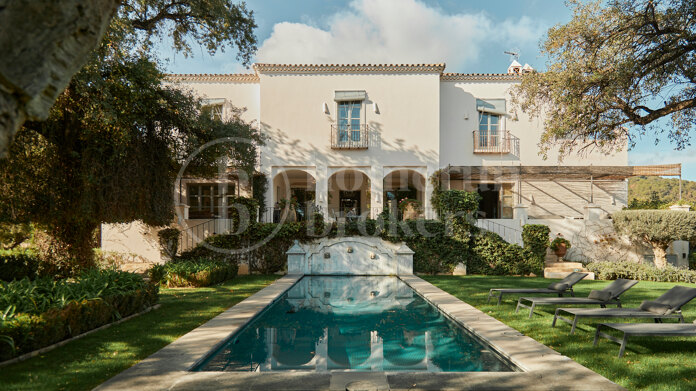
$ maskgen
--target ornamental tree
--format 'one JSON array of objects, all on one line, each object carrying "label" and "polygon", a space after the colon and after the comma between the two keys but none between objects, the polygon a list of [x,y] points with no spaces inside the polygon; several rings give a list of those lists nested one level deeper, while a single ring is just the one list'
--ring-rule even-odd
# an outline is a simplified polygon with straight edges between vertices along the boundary
[{"label": "ornamental tree", "polygon": [[[255,40],[246,33],[255,26],[250,12],[243,12],[244,4],[236,6],[225,0],[175,2],[171,1],[148,0],[125,2],[112,22],[100,46],[59,96],[46,121],[26,123],[18,133],[7,158],[0,161],[0,222],[21,223],[30,222],[49,233],[49,240],[39,248],[44,258],[56,262],[68,273],[93,265],[94,233],[101,223],[122,223],[139,220],[154,227],[169,224],[173,219],[173,193],[175,178],[183,160],[197,148],[210,141],[226,137],[248,140],[217,144],[196,157],[187,168],[187,174],[200,175],[214,174],[221,159],[251,175],[256,163],[257,147],[262,141],[257,129],[236,117],[225,121],[213,119],[193,95],[165,85],[163,74],[150,50],[152,38],[165,34],[172,34],[175,50],[187,50],[189,39],[198,40],[212,51],[219,41],[237,45],[244,61],[249,60],[245,53],[253,52]],[[238,18],[239,24],[233,24],[229,18]],[[221,6],[232,7],[222,12]]]},{"label": "ornamental tree", "polygon": [[696,239],[696,213],[691,212],[664,210],[624,210],[612,214],[614,228],[618,234],[626,235],[633,239],[645,241],[653,247],[655,267],[664,268],[667,264],[666,251],[672,241],[679,240],[692,241]]},{"label": "ornamental tree", "polygon": [[552,145],[560,149],[562,156],[575,149],[596,148],[605,152],[622,147],[627,140],[631,146],[636,136],[650,134],[657,138],[664,138],[660,133],[665,132],[678,150],[687,147],[696,121],[696,10],[693,0],[617,0],[584,2],[580,0],[569,0],[574,12],[571,22],[550,28],[541,50],[549,59],[547,72],[523,75],[521,84],[513,90],[513,102],[523,111],[545,119],[541,145],[544,155]]},{"label": "ornamental tree", "polygon": [[192,53],[191,43],[201,44],[211,54],[230,46],[237,47],[237,58],[247,65],[256,49],[256,40],[253,31],[256,26],[252,12],[247,10],[244,1],[236,4],[229,0],[99,0],[33,0],[29,2],[4,2],[0,8],[0,50],[3,54],[0,58],[0,158],[4,157],[15,133],[25,120],[45,120],[50,108],[73,76],[90,58],[90,54],[98,45],[107,28],[112,37],[109,44],[136,46],[148,51],[157,38],[169,35],[176,50],[188,55]]}]

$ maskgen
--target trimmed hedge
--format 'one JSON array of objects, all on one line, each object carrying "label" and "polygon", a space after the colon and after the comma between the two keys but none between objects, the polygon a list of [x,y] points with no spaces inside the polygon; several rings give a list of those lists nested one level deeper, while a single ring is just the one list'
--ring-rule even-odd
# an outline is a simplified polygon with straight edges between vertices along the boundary
[{"label": "trimmed hedge", "polygon": [[530,250],[535,256],[539,257],[543,260],[545,257],[547,249],[549,245],[549,239],[550,229],[548,226],[541,224],[527,224],[523,226],[522,237],[524,247]]},{"label": "trimmed hedge", "polygon": [[108,270],[101,271],[93,270],[85,273],[75,280],[65,280],[53,281],[47,278],[40,278],[34,281],[23,280],[0,284],[0,307],[6,316],[0,319],[0,336],[6,341],[8,336],[14,344],[0,342],[0,360],[5,360],[50,345],[127,316],[131,315],[157,303],[158,299],[158,287],[144,282],[140,276],[130,273]]},{"label": "trimmed hedge", "polygon": [[531,250],[506,242],[497,234],[490,232],[484,232],[473,238],[472,252],[477,256],[470,259],[470,261],[467,265],[467,273],[472,274],[497,275],[524,275],[532,273],[539,275],[543,269],[543,259],[540,260]]},{"label": "trimmed hedge", "polygon": [[156,265],[147,271],[152,281],[170,287],[203,287],[213,285],[233,278],[237,275],[238,267],[236,262],[232,262],[221,260],[204,258],[192,259],[183,259],[179,258],[167,263],[163,265]]},{"label": "trimmed hedge", "polygon": [[663,282],[675,282],[696,283],[696,271],[682,268],[678,268],[668,264],[666,267],[659,269],[649,264],[630,262],[631,261],[613,262],[602,261],[600,262],[591,262],[586,267],[600,279],[605,280],[614,280],[618,278],[634,279],[637,280]]}]

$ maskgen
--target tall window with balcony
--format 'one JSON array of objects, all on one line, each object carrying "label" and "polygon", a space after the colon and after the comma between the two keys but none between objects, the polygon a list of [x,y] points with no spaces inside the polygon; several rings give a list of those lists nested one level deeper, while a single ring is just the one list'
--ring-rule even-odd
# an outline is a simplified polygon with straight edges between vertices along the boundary
[{"label": "tall window with balcony", "polygon": [[336,122],[332,127],[332,148],[337,149],[364,149],[368,147],[367,129],[364,123],[364,100],[366,95],[364,91],[336,91],[337,115]]},{"label": "tall window with balcony", "polygon": [[500,141],[499,139],[500,115],[483,112],[480,114],[479,125],[479,136],[478,145],[480,148],[491,149],[496,149],[499,145]]},{"label": "tall window with balcony", "polygon": [[360,142],[360,135],[361,113],[362,101],[346,101],[344,102],[338,102],[338,134],[339,142],[344,143],[349,141],[356,142]]},{"label": "tall window with balcony", "polygon": [[503,128],[503,118],[506,112],[504,99],[489,99],[485,100],[479,99],[477,102],[477,109],[479,113],[479,118],[478,129],[473,132],[474,153],[498,153],[505,154],[510,153],[510,141],[508,133]]}]

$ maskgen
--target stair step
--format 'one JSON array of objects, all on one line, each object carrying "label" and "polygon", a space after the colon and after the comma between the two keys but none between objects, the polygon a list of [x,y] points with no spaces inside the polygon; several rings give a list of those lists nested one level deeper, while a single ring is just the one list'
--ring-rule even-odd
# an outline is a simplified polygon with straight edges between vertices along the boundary
[{"label": "stair step", "polygon": [[585,266],[581,263],[579,262],[549,262],[545,263],[546,268],[547,267],[562,267],[577,268],[581,268]]},{"label": "stair step", "polygon": [[[572,270],[570,271],[550,271],[546,269],[544,271],[544,277],[547,278],[561,279],[566,277],[566,276],[572,272]],[[595,276],[593,272],[588,272],[583,270],[583,272],[585,272],[589,274],[583,279],[588,280],[594,280]]]}]

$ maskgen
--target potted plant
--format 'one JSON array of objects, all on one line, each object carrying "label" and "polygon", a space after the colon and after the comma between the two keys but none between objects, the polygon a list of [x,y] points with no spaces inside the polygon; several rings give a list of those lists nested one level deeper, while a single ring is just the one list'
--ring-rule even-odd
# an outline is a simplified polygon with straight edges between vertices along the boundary
[{"label": "potted plant", "polygon": [[552,249],[557,257],[561,258],[566,255],[567,250],[571,248],[571,242],[564,238],[559,234],[551,243],[549,247]]}]

